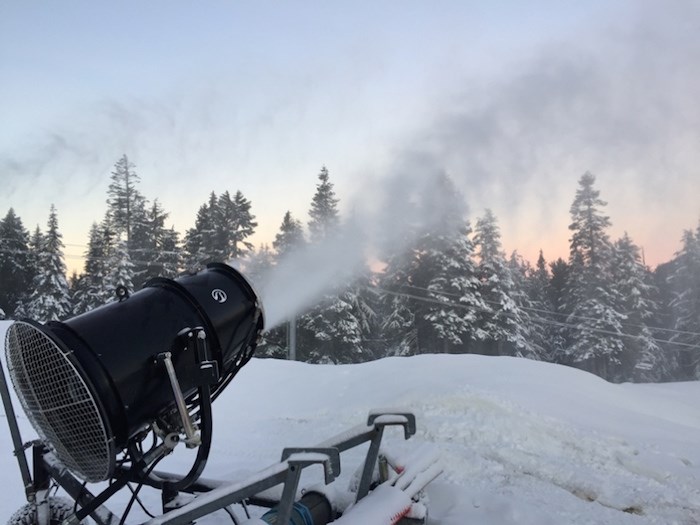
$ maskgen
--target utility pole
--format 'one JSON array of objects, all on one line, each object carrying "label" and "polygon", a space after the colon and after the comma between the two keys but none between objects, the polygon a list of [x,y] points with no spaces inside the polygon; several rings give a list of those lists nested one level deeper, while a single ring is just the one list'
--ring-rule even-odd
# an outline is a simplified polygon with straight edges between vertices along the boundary
[{"label": "utility pole", "polygon": [[293,360],[294,362],[297,358],[296,351],[296,316],[293,316],[288,323],[287,337],[288,349],[288,360]]}]

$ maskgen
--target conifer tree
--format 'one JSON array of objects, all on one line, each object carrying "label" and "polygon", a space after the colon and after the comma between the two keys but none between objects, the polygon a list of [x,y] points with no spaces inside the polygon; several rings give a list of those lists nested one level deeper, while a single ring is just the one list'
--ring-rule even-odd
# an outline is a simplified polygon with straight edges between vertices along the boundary
[{"label": "conifer tree", "polygon": [[359,331],[362,339],[359,352],[353,352],[357,362],[383,357],[379,313],[380,309],[380,295],[374,283],[376,275],[366,265],[356,276],[346,291],[347,300],[351,306],[351,311],[358,324]]},{"label": "conifer tree", "polygon": [[[30,285],[33,283],[37,276],[43,273],[41,253],[44,253],[46,241],[38,223],[29,241],[29,253],[27,254],[26,263],[27,266],[26,273],[29,278]],[[19,302],[15,311],[15,317],[27,317],[27,304],[31,290],[31,286],[28,286],[23,298]]]},{"label": "conifer tree", "polygon": [[518,329],[526,343],[526,353],[520,353],[524,358],[549,361],[547,325],[541,322],[542,308],[531,299],[530,277],[534,271],[530,265],[517,251],[513,251],[507,263],[508,269],[512,277],[514,286],[511,296],[519,310],[520,322]]},{"label": "conifer tree", "polygon": [[154,263],[153,275],[171,278],[177,277],[180,273],[182,266],[182,254],[180,245],[179,234],[172,226],[170,229],[164,229],[158,241],[157,250],[157,256]]},{"label": "conifer tree", "polygon": [[[26,259],[26,273],[30,280],[27,282],[33,283],[37,276],[43,272],[42,263],[42,254],[45,249],[45,238],[39,226],[37,225],[30,239],[28,247],[29,249]],[[27,317],[27,304],[31,290],[31,285],[25,292],[23,298],[19,302],[15,311],[15,318]]]},{"label": "conifer tree", "polygon": [[248,253],[244,261],[243,267],[246,277],[250,279],[254,285],[258,285],[266,279],[274,265],[274,256],[268,244],[261,244],[257,250],[253,250]]},{"label": "conifer tree", "polygon": [[43,271],[37,275],[33,282],[33,291],[27,302],[26,315],[35,320],[42,322],[63,319],[71,313],[71,301],[69,289],[66,277],[66,268],[63,257],[63,247],[62,236],[59,230],[56,209],[52,204],[48,221],[46,234],[43,239],[43,247],[40,257],[40,265]]},{"label": "conifer tree", "polygon": [[550,351],[552,361],[559,364],[569,363],[567,351],[568,345],[567,337],[569,332],[566,327],[566,320],[568,316],[569,303],[567,299],[568,285],[570,278],[570,268],[568,262],[560,257],[549,265],[551,275],[547,292],[549,303],[552,307],[552,317],[555,324],[550,325],[552,335]]},{"label": "conifer tree", "polygon": [[217,225],[220,224],[218,198],[212,190],[208,202],[202,205],[198,210],[195,222],[195,226],[187,231],[185,238],[186,264],[190,268],[196,268],[212,261],[222,261],[225,253],[218,247],[219,237],[217,230]]},{"label": "conifer tree", "polygon": [[[436,336],[435,345],[444,352],[465,352],[469,350],[470,342],[475,339],[478,328],[479,312],[484,310],[485,306],[480,294],[479,283],[473,263],[474,247],[470,239],[471,229],[469,223],[460,219],[452,227],[430,236],[431,249],[419,257],[419,264],[428,262],[429,270],[427,285],[428,297],[436,302],[424,303],[421,309],[425,309],[424,317],[430,324]],[[427,351],[432,344],[425,337],[420,337]]]},{"label": "conifer tree", "polygon": [[23,225],[20,217],[16,215],[14,209],[10,208],[6,215],[0,222],[0,307],[4,312],[6,316],[11,318],[15,316],[15,310],[26,296],[27,291],[32,280],[33,276],[30,270],[29,235]]},{"label": "conifer tree", "polygon": [[416,263],[415,254],[415,246],[410,243],[401,250],[395,250],[387,256],[386,266],[379,279],[380,295],[381,320],[380,327],[385,340],[384,355],[395,355],[404,356],[418,353],[415,305],[415,301],[409,293]]},{"label": "conifer tree", "polygon": [[237,191],[233,198],[228,191],[218,196],[212,191],[208,203],[201,206],[198,212],[194,228],[188,230],[185,239],[186,262],[189,267],[196,267],[211,261],[226,262],[242,259],[253,249],[253,245],[247,240],[254,232],[257,225],[251,212],[251,202],[243,196],[242,192]]},{"label": "conifer tree", "polygon": [[44,250],[45,240],[44,236],[39,226],[37,225],[29,241],[29,252],[27,262],[29,275],[31,276],[31,280],[42,271],[41,264],[41,254]]},{"label": "conifer tree", "polygon": [[622,339],[622,323],[625,316],[616,310],[616,300],[611,271],[612,246],[606,230],[610,225],[610,220],[600,209],[607,204],[599,197],[599,191],[594,188],[595,178],[589,171],[579,179],[579,186],[570,210],[572,221],[569,228],[572,232],[570,243],[570,270],[568,286],[567,323],[573,327],[569,332],[567,355],[569,362],[607,379],[618,379],[621,373],[624,345]]},{"label": "conifer tree", "polygon": [[215,242],[218,253],[215,257],[220,261],[227,261],[234,258],[232,254],[235,244],[236,226],[238,219],[238,211],[234,202],[229,192],[226,191],[217,197],[215,204],[210,200],[212,208],[212,215],[214,222]]},{"label": "conifer tree", "polygon": [[[174,231],[166,229],[165,222],[169,215],[162,207],[156,198],[146,212],[144,217],[140,219],[133,238],[129,254],[134,267],[134,287],[139,290],[148,279],[164,275],[164,264],[175,265],[174,274],[177,275],[177,264],[178,254],[171,253],[167,254],[163,253],[166,249],[164,245],[168,243],[168,250],[177,252],[177,235],[173,238]],[[173,274],[172,267],[169,272]]]},{"label": "conifer tree", "polygon": [[555,312],[563,313],[567,307],[566,295],[567,285],[569,281],[570,268],[568,262],[560,257],[553,262],[549,263],[549,267],[551,276],[547,290],[549,301],[553,306]]},{"label": "conifer tree", "polygon": [[316,305],[298,319],[298,339],[300,343],[298,353],[304,360],[320,363],[351,363],[364,361],[371,358],[364,341],[371,331],[374,320],[374,311],[366,301],[363,289],[364,279],[360,278],[340,284],[324,295]]},{"label": "conifer tree", "polygon": [[[333,306],[339,299],[340,288],[324,295],[314,307],[300,316],[297,323],[299,348],[298,355],[305,360],[315,362],[336,362],[334,331],[333,323],[342,316],[339,312],[340,306]],[[328,171],[324,165],[318,176],[319,182],[312,200],[309,212],[310,220],[308,224],[312,244],[319,244],[338,228],[339,222],[337,206],[339,202],[333,190],[333,185],[330,181]]]},{"label": "conifer tree", "polygon": [[700,365],[697,358],[698,351],[692,347],[700,348],[700,302],[700,225],[695,233],[690,230],[685,230],[682,240],[682,248],[676,255],[674,262],[675,269],[668,279],[673,294],[670,306],[672,317],[672,327],[675,332],[671,338],[672,343],[679,343],[672,347],[677,354],[679,370],[679,379],[700,379]]},{"label": "conifer tree", "polygon": [[[275,251],[270,262],[272,266],[276,265],[288,258],[291,254],[303,247],[304,243],[303,229],[301,223],[292,217],[291,212],[287,211],[284,216],[280,228],[272,244]],[[257,354],[264,357],[285,358],[289,352],[291,330],[296,330],[296,319],[290,319],[281,325],[272,328],[264,333],[261,341],[258,346]],[[312,340],[307,335],[306,340]]]},{"label": "conifer tree", "polygon": [[340,221],[337,206],[339,201],[335,196],[333,185],[330,181],[328,169],[323,165],[318,176],[319,182],[316,187],[316,191],[313,197],[311,207],[309,212],[310,220],[308,224],[311,242],[316,243],[324,239],[334,230],[338,227]]},{"label": "conifer tree", "polygon": [[615,242],[613,257],[613,276],[618,302],[616,309],[624,316],[623,333],[627,336],[624,340],[625,351],[622,357],[621,380],[657,381],[667,373],[668,362],[655,339],[651,329],[647,326],[647,322],[653,318],[658,306],[654,299],[656,292],[655,288],[651,283],[651,273],[642,263],[639,247],[635,245],[626,232],[623,237]]},{"label": "conifer tree", "polygon": [[542,348],[543,354],[542,359],[551,362],[559,362],[566,342],[561,334],[561,326],[564,319],[557,314],[566,280],[564,274],[567,263],[560,258],[549,266],[552,270],[551,275],[542,251],[540,250],[536,266],[527,274],[527,291],[530,301],[530,317],[532,321],[534,342]]},{"label": "conifer tree", "polygon": [[[457,252],[470,253],[471,245],[467,235],[469,226],[465,221],[463,205],[450,179],[441,172],[431,177],[425,191],[415,195],[400,186],[392,197],[402,204],[402,226],[396,231],[392,231],[382,243],[386,252],[380,255],[387,264],[379,277],[379,300],[381,327],[386,355],[412,355],[440,348],[445,351],[464,351],[457,347],[469,338],[467,327],[460,316],[470,314],[460,303],[461,293],[454,291],[468,285],[469,271],[465,271],[466,280],[461,280],[460,271],[450,267],[449,261],[460,257]],[[382,222],[389,224],[396,217],[387,217]],[[466,255],[463,261],[469,263]]]},{"label": "conifer tree", "polygon": [[80,284],[76,290],[73,297],[75,308],[75,313],[79,314],[96,308],[111,300],[113,296],[113,287],[108,283],[109,267],[109,260],[115,248],[116,242],[116,237],[107,218],[99,226],[96,222],[91,226],[85,260],[84,268]]},{"label": "conifer tree", "polygon": [[241,259],[249,252],[253,249],[253,244],[246,239],[253,235],[258,224],[255,220],[255,216],[251,212],[251,202],[245,198],[240,190],[234,195],[233,202],[234,217],[230,225],[225,225],[231,230],[231,239],[229,249],[226,255],[227,260]]},{"label": "conifer tree", "polygon": [[[304,314],[299,320],[299,354],[312,361],[341,363],[356,362],[367,359],[363,342],[367,335],[363,330],[365,325],[360,317],[367,312],[364,306],[357,306],[362,298],[356,281],[350,280],[336,285],[336,288],[323,296],[317,305]],[[346,228],[341,231],[337,206],[339,201],[335,196],[332,183],[330,183],[328,171],[324,166],[319,175],[319,179],[309,212],[310,217],[309,226],[312,244],[319,245],[333,235],[345,235],[351,228]],[[358,268],[356,274],[364,274],[363,270]]]},{"label": "conifer tree", "polygon": [[420,204],[425,209],[422,215],[433,218],[423,226],[427,229],[420,237],[415,255],[415,264],[411,278],[414,288],[411,293],[421,295],[422,289],[428,290],[426,296],[428,300],[415,303],[416,312],[418,344],[421,352],[440,350],[446,352],[466,352],[478,328],[478,314],[485,306],[480,296],[479,285],[473,260],[474,246],[470,238],[471,227],[464,217],[465,209],[464,198],[447,175],[440,173],[435,176],[431,193],[422,196]]},{"label": "conifer tree", "polygon": [[127,245],[131,250],[132,236],[139,227],[145,215],[145,199],[140,193],[137,188],[140,179],[135,170],[135,165],[129,161],[125,153],[115,164],[111,177],[111,182],[108,188],[108,216],[114,231],[118,234],[125,233]]},{"label": "conifer tree", "polygon": [[131,261],[128,250],[126,240],[120,240],[112,251],[107,262],[107,267],[106,283],[111,296],[107,298],[108,302],[117,300],[117,289],[122,286],[131,295],[134,291],[133,279],[134,277],[134,265]]},{"label": "conifer tree", "polygon": [[286,211],[279,232],[277,233],[273,242],[273,247],[276,252],[276,260],[278,261],[286,257],[290,253],[300,248],[304,242],[304,236],[301,222],[293,218],[290,211]]},{"label": "conifer tree", "polygon": [[480,313],[479,328],[476,333],[476,337],[482,344],[483,351],[488,354],[532,357],[535,353],[523,330],[524,323],[523,313],[514,300],[515,286],[501,249],[500,234],[495,217],[491,211],[487,209],[483,217],[479,218],[476,224],[474,241],[478,259],[477,274],[480,284],[480,294],[486,306]]},{"label": "conifer tree", "polygon": [[301,322],[305,330],[313,334],[313,341],[306,345],[307,360],[312,362],[331,363],[356,363],[371,359],[373,355],[366,340],[375,325],[376,313],[368,300],[366,290],[369,270],[366,269],[359,277],[348,283],[341,285],[325,296],[318,305],[301,318]]}]

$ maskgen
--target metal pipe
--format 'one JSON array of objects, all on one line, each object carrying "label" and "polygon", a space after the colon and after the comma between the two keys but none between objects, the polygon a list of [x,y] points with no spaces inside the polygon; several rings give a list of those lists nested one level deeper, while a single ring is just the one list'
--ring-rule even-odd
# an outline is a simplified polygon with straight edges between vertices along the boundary
[{"label": "metal pipe", "polygon": [[165,365],[174,395],[178,411],[180,415],[188,444],[198,445],[200,441],[200,436],[196,433],[187,408],[186,402],[181,390],[172,361],[170,352],[164,352],[158,356]]}]

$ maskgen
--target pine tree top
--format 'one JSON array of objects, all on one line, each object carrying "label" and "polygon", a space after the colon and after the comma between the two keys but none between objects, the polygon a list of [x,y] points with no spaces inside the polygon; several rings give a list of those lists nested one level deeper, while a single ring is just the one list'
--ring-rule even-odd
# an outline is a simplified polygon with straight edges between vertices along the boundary
[{"label": "pine tree top", "polygon": [[329,179],[329,173],[326,167],[323,166],[318,176],[319,182],[316,187],[316,192],[313,197],[309,215],[311,219],[308,223],[312,241],[317,241],[323,239],[333,229],[338,225],[339,221],[337,206],[339,201],[335,196],[333,185]]}]

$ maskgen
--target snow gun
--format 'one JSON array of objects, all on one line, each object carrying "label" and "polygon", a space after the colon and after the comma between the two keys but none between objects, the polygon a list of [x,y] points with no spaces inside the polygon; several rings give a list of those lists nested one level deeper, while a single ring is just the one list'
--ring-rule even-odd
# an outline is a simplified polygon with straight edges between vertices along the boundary
[{"label": "snow gun", "polygon": [[[27,501],[10,519],[10,525],[75,525],[91,518],[99,525],[123,525],[135,502],[143,507],[148,524],[186,525],[223,508],[235,525],[424,524],[427,514],[423,489],[442,471],[432,451],[419,451],[406,463],[381,449],[385,428],[401,426],[405,439],[416,433],[415,415],[403,410],[373,411],[365,423],[314,446],[283,449],[280,461],[245,480],[223,481],[201,478],[212,443],[212,403],[251,358],[264,328],[264,313],[256,293],[243,275],[226,264],[216,263],[174,279],[158,278],[148,281],[141,290],[130,295],[124,287],[116,288],[114,301],[70,319],[43,324],[28,320],[15,321],[7,330],[5,342],[6,366],[17,397],[39,438],[25,444],[22,440],[5,374],[0,366],[0,390]],[[340,453],[368,442],[366,457],[346,491],[327,489],[341,472]],[[156,470],[157,464],[181,444],[197,452],[189,472],[177,474]],[[137,495],[145,485],[160,492],[162,514],[148,512]],[[322,466],[323,482],[308,490],[300,487],[301,472],[314,465]],[[129,502],[120,517],[105,507],[108,500],[124,489]],[[55,495],[60,487],[69,497]],[[87,484],[96,484],[95,494]]]}]

